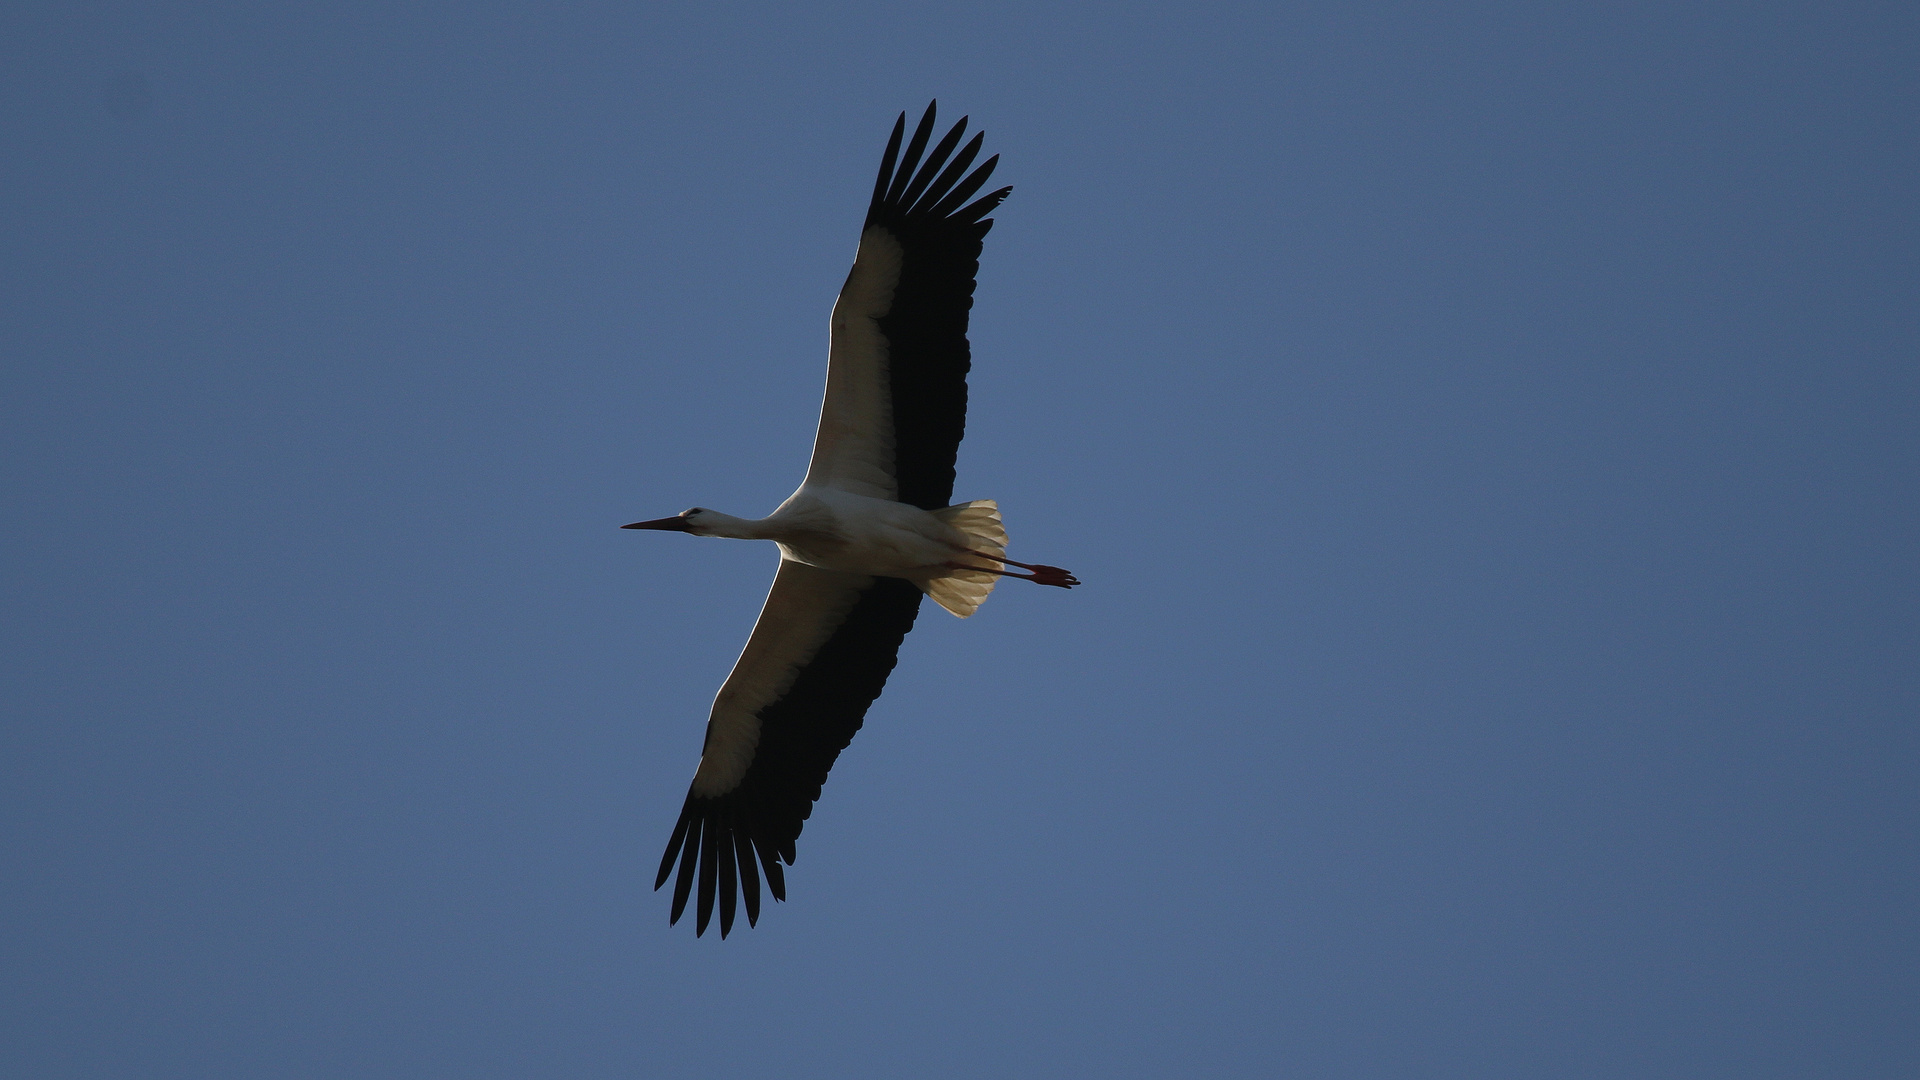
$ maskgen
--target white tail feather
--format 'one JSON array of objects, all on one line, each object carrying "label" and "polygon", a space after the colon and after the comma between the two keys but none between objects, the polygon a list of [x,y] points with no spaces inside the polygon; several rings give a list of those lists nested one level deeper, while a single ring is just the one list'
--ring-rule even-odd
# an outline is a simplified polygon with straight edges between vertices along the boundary
[{"label": "white tail feather", "polygon": [[[987,556],[1004,556],[1007,546],[1007,535],[996,503],[992,500],[977,500],[932,511],[934,516],[963,535],[969,549]],[[999,576],[978,571],[955,570],[915,582],[938,604],[956,616],[964,618],[973,614],[999,581]],[[964,554],[956,552],[957,561],[968,561]]]}]

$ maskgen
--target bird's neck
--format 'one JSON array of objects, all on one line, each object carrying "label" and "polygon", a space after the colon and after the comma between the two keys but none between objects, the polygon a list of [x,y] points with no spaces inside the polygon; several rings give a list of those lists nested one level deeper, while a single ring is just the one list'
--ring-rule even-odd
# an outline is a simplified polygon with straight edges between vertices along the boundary
[{"label": "bird's neck", "polygon": [[757,520],[739,518],[709,510],[703,517],[702,527],[706,535],[742,539],[771,539],[765,519]]}]

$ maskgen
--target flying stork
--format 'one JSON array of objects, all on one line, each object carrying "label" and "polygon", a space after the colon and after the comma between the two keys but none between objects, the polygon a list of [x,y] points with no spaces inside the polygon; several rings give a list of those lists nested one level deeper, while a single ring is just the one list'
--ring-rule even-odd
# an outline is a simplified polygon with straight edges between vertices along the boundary
[{"label": "flying stork", "polygon": [[1067,589],[1080,583],[1062,568],[1011,561],[999,512],[992,499],[950,505],[956,452],[964,430],[970,350],[966,334],[982,240],[994,222],[985,216],[1012,191],[1006,186],[969,202],[995,169],[997,154],[969,173],[985,134],[978,133],[955,153],[968,121],[964,117],[927,153],[936,115],[931,103],[902,151],[905,112],[896,122],[885,150],[853,266],[833,308],[827,384],[810,465],[801,487],[769,516],[753,521],[702,508],[622,527],[774,541],[782,553],[774,582],[750,638],[712,706],[699,765],[659,868],[655,889],[663,886],[678,864],[669,923],[678,923],[697,881],[697,936],[704,934],[718,900],[722,938],[731,930],[741,894],[750,926],[758,923],[761,870],[776,901],[786,899],[782,862],[793,864],[796,840],[834,762],[853,737],[889,675],[924,594],[958,617],[971,616],[1003,575]]}]

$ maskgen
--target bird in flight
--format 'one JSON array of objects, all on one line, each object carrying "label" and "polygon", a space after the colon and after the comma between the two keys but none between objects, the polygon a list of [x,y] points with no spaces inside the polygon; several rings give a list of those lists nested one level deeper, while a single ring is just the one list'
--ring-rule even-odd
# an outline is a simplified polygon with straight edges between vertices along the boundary
[{"label": "bird in flight", "polygon": [[801,487],[769,516],[753,521],[702,508],[622,527],[776,542],[782,554],[775,580],[747,644],[712,705],[699,765],[660,866],[655,889],[675,877],[670,923],[678,922],[697,886],[697,936],[705,933],[717,903],[723,939],[731,929],[742,898],[750,926],[758,923],[761,873],[773,898],[786,899],[782,863],[793,864],[796,840],[839,753],[848,745],[883,687],[925,594],[957,617],[971,616],[1002,576],[1068,589],[1080,583],[1063,568],[1011,561],[998,508],[991,499],[950,505],[957,448],[964,431],[970,350],[966,335],[982,240],[994,222],[985,216],[1012,191],[1006,186],[973,200],[995,169],[997,154],[970,172],[985,133],[959,145],[968,121],[964,117],[929,150],[936,108],[931,104],[902,149],[906,118],[902,112],[887,144],[851,271],[833,308],[827,385],[810,465]]}]

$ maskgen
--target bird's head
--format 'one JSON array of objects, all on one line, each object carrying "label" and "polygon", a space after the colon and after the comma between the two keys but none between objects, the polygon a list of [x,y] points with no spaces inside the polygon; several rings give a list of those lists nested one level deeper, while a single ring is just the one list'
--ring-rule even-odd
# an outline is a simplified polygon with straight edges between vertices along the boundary
[{"label": "bird's head", "polygon": [[694,507],[672,517],[637,522],[621,526],[625,529],[639,529],[686,532],[696,535],[714,535],[734,518],[700,507]]}]

